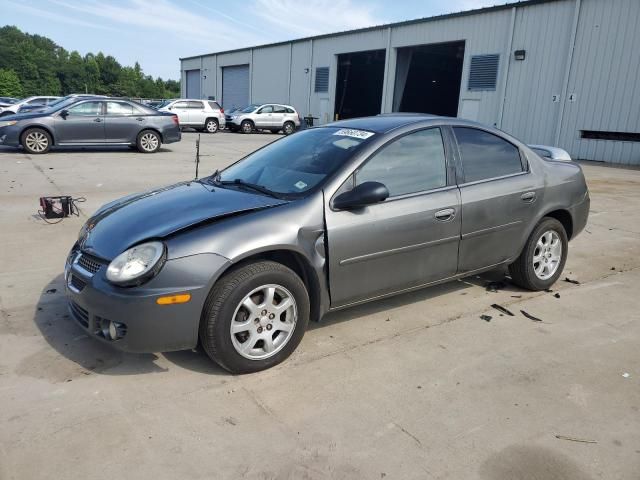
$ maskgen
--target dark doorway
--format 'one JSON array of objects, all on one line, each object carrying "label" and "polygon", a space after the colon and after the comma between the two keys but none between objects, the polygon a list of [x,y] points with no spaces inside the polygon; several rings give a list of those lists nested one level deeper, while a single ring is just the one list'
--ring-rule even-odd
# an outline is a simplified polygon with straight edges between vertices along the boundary
[{"label": "dark doorway", "polygon": [[374,51],[357,52],[338,55],[338,63],[335,107],[334,111],[338,119],[345,119],[380,114],[382,96],[385,62],[385,50],[372,50]]},{"label": "dark doorway", "polygon": [[449,116],[457,116],[465,47],[464,41],[399,48],[397,52],[396,72],[393,108],[393,112],[415,112]]}]

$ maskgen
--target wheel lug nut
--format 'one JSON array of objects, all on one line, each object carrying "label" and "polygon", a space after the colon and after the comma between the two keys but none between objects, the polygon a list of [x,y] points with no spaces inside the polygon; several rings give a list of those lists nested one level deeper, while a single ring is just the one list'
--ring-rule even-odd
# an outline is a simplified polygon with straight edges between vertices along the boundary
[{"label": "wheel lug nut", "polygon": [[257,324],[259,324],[260,321],[257,317],[255,320],[254,318],[254,323]]},{"label": "wheel lug nut", "polygon": [[262,333],[263,332],[263,328],[262,327],[258,327],[257,331],[258,333]]},{"label": "wheel lug nut", "polygon": [[265,309],[266,310],[262,310],[261,315],[264,316],[267,314],[267,310]]},{"label": "wheel lug nut", "polygon": [[266,327],[266,328],[269,332],[272,328],[272,325],[270,324],[269,323]]},{"label": "wheel lug nut", "polygon": [[275,318],[275,316],[272,312],[269,316],[269,320],[270,318],[271,320]]}]

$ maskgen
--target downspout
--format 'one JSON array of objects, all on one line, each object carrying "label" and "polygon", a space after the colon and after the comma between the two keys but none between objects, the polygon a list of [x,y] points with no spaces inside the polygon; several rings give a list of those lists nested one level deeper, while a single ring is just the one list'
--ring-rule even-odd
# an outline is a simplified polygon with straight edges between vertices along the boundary
[{"label": "downspout", "polygon": [[313,39],[310,39],[310,55],[309,70],[308,93],[308,104],[307,115],[311,116],[311,91],[312,87],[313,65]]},{"label": "downspout", "polygon": [[252,90],[254,89],[252,88],[253,82],[253,62],[254,52],[253,47],[250,51],[250,72],[249,93],[249,104],[252,104],[253,102]]},{"label": "downspout", "polygon": [[385,113],[387,102],[388,93],[389,71],[390,65],[389,65],[391,46],[391,27],[387,27],[387,43],[385,55],[385,67],[383,79],[383,92],[380,113]]},{"label": "downspout", "polygon": [[292,65],[292,42],[290,42],[289,57],[289,71],[287,89],[288,87],[288,97],[287,101],[290,106],[291,104],[291,85]]},{"label": "downspout", "polygon": [[200,93],[200,97],[198,98],[202,99],[203,97],[203,70],[203,58],[201,55],[200,60],[200,66],[199,83],[200,83],[199,87]]},{"label": "downspout", "polygon": [[581,5],[581,0],[576,0],[574,14],[572,29],[570,40],[566,66],[561,95],[560,110],[558,116],[554,141],[554,146],[558,146],[560,138],[561,130],[565,107],[569,80],[571,71],[572,61],[575,45],[579,16]]},{"label": "downspout", "polygon": [[497,123],[497,128],[502,129],[502,123],[506,98],[509,72],[511,61],[511,54],[514,34],[516,13],[516,7],[511,8],[510,33],[507,43],[507,48],[505,57],[506,59],[506,65],[501,83],[501,93]]}]

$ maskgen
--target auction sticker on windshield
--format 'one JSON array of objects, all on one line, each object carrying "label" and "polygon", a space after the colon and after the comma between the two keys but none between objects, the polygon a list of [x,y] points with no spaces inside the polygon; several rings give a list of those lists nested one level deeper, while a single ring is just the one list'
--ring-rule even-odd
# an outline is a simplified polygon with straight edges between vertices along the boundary
[{"label": "auction sticker on windshield", "polygon": [[336,132],[332,135],[347,136],[362,139],[366,139],[374,135],[374,133],[366,131],[354,129],[341,129]]}]

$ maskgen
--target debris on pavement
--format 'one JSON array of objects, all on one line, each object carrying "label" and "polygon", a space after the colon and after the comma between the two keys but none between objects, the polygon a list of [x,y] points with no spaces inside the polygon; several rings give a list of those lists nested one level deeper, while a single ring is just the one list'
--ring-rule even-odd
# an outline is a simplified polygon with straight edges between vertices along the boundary
[{"label": "debris on pavement", "polygon": [[630,376],[631,375],[627,372],[626,372],[621,375],[625,378],[629,378]]},{"label": "debris on pavement", "polygon": [[511,298],[522,298],[522,295],[511,295]]},{"label": "debris on pavement", "polygon": [[561,435],[555,435],[556,438],[559,439],[577,442],[586,443],[592,443],[594,444],[599,443],[595,440],[585,439],[567,436]]},{"label": "debris on pavement", "polygon": [[514,314],[510,311],[504,307],[500,305],[496,304],[492,304],[491,307],[505,314],[510,316],[514,316]]},{"label": "debris on pavement", "polygon": [[480,316],[480,320],[481,319],[487,322],[490,322],[492,318],[492,316],[483,314],[483,315]]},{"label": "debris on pavement", "polygon": [[540,322],[544,321],[543,320],[534,316],[523,310],[520,310],[521,313],[527,318],[533,321]]},{"label": "debris on pavement", "polygon": [[52,294],[57,292],[57,289],[56,288],[53,288],[46,290],[47,295],[48,294]]},{"label": "debris on pavement", "polygon": [[555,293],[553,296],[556,298],[560,298],[560,293]]},{"label": "debris on pavement", "polygon": [[506,287],[506,283],[502,281],[491,281],[486,284],[486,291],[489,292],[496,293],[500,290],[504,289]]},{"label": "debris on pavement", "polygon": [[565,277],[564,281],[570,283],[578,285],[580,285],[580,282],[576,280],[572,279],[568,278],[570,277]]},{"label": "debris on pavement", "polygon": [[610,270],[613,271],[617,270],[616,269],[613,265]]}]

